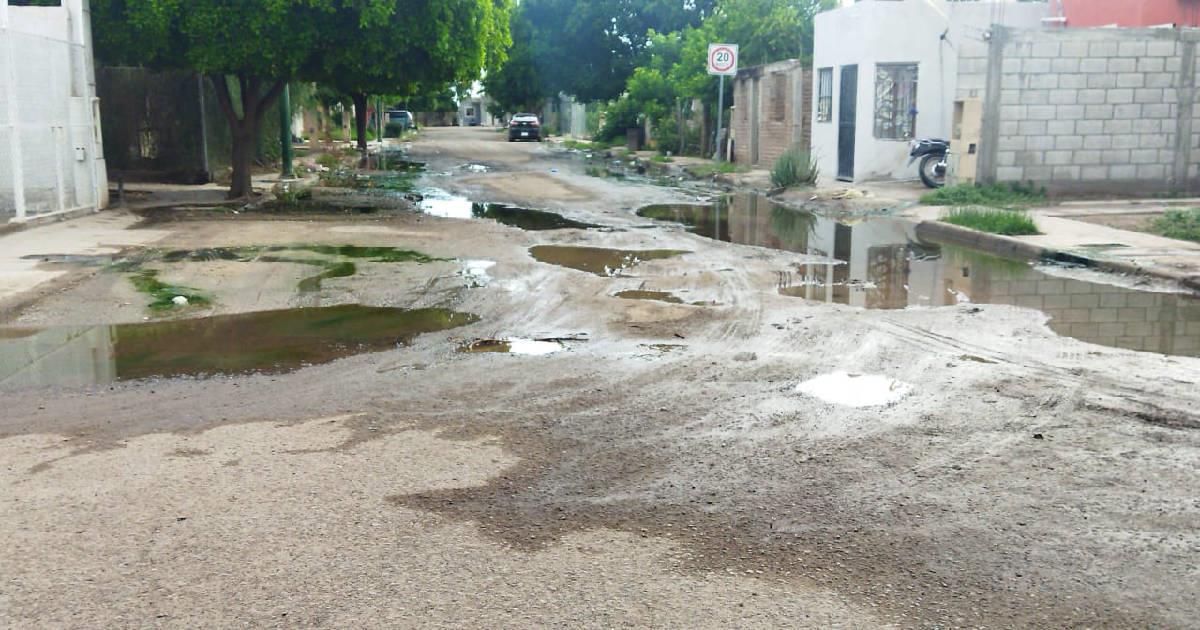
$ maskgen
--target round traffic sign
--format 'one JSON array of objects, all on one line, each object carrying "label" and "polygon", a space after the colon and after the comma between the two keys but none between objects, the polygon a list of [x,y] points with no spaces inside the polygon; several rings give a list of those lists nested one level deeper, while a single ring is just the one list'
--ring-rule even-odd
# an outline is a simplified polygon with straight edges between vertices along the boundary
[{"label": "round traffic sign", "polygon": [[709,62],[710,68],[717,72],[729,72],[736,66],[737,54],[735,50],[728,46],[716,46],[711,49]]}]

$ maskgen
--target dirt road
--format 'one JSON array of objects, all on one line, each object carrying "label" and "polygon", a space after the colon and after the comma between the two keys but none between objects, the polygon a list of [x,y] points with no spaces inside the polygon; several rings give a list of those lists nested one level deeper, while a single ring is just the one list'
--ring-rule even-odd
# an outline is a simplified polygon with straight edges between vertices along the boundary
[{"label": "dirt road", "polygon": [[[348,303],[409,308],[442,307],[480,316],[477,324],[418,337],[412,345],[278,374],[130,381],[95,387],[27,388],[0,393],[1,620],[5,626],[638,627],[1190,627],[1200,615],[1193,586],[1199,577],[1200,360],[1094,346],[1053,334],[1040,311],[988,304],[885,311],[816,303],[779,295],[777,274],[803,256],[713,241],[633,214],[642,204],[696,200],[677,190],[586,176],[582,166],[538,144],[510,144],[488,129],[436,129],[425,132],[412,151],[430,164],[424,184],[482,200],[527,205],[607,228],[527,231],[493,222],[409,214],[301,218],[231,215],[155,223],[159,249],[304,244],[394,246],[438,258],[426,264],[364,263],[354,277],[327,279],[317,295],[296,292],[305,264],[219,261],[161,265],[162,278],[214,294],[213,306],[187,311],[192,316]],[[2,321],[15,327],[126,323],[151,317],[123,274],[76,268],[61,290],[5,312]],[[686,252],[641,262],[610,276],[538,262],[529,249],[543,244]],[[569,338],[563,351],[541,356],[455,352],[462,339]],[[840,372],[883,376],[886,392],[849,377],[849,399],[837,403],[796,391],[801,383]],[[672,292],[681,303],[614,298],[625,289]],[[471,280],[468,261],[488,261],[486,282]],[[877,394],[890,403],[856,407]]]}]

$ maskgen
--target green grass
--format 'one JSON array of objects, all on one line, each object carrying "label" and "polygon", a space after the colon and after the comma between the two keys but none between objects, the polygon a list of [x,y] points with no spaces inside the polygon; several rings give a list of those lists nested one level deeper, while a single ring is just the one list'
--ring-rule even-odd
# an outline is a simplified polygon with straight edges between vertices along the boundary
[{"label": "green grass", "polygon": [[596,150],[606,148],[606,146],[602,143],[583,141],[571,139],[568,139],[563,141],[563,146],[568,149],[581,150],[581,151]]},{"label": "green grass", "polygon": [[1010,183],[981,186],[966,184],[942,188],[922,197],[921,202],[926,205],[943,206],[977,206],[1006,209],[1023,208],[1045,202],[1046,195],[1044,190],[1037,190],[1031,185]]},{"label": "green grass", "polygon": [[650,158],[651,162],[662,163],[670,163],[674,162],[673,158],[663,155],[655,155]]},{"label": "green grass", "polygon": [[138,291],[146,294],[152,298],[149,308],[155,311],[164,311],[177,308],[173,301],[175,297],[180,296],[187,298],[190,305],[206,305],[212,303],[208,298],[192,288],[165,284],[158,279],[158,270],[141,270],[131,277],[131,282]]},{"label": "green grass", "polygon": [[711,176],[715,174],[721,174],[744,173],[749,171],[749,168],[729,162],[713,162],[715,163],[704,164],[688,167],[686,170],[696,177],[702,178]]},{"label": "green grass", "polygon": [[1154,221],[1151,227],[1151,232],[1165,237],[1196,242],[1200,242],[1200,207],[1186,210],[1175,210],[1169,211]]},{"label": "green grass", "polygon": [[948,223],[989,233],[1009,236],[1030,235],[1041,234],[1035,222],[1024,211],[992,208],[958,208],[943,216],[941,220]]}]

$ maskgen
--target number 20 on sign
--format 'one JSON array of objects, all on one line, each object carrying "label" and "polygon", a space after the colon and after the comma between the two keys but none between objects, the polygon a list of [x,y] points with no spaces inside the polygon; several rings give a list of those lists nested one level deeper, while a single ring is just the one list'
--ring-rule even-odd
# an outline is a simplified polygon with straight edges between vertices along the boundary
[{"label": "number 20 on sign", "polygon": [[738,64],[738,46],[733,44],[710,44],[708,55],[708,72],[710,75],[733,76],[737,74]]}]

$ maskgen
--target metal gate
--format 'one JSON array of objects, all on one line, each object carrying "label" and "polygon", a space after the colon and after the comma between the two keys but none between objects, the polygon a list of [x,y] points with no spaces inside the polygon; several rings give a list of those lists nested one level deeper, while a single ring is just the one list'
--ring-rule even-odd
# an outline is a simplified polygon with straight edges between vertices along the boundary
[{"label": "metal gate", "polygon": [[858,65],[851,65],[842,67],[839,104],[838,172],[837,179],[846,181],[853,181],[854,175],[857,111]]}]

